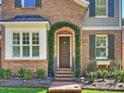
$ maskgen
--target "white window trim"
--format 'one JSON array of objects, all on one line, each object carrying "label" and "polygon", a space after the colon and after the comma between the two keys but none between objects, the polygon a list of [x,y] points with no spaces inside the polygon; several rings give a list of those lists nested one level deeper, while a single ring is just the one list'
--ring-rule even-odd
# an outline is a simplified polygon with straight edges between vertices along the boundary
[{"label": "white window trim", "polygon": [[[107,18],[108,16],[108,0],[106,0],[106,15],[104,16],[97,15],[94,17],[99,18]],[[96,10],[97,5],[97,1],[95,1],[95,6],[96,4],[95,9],[95,15],[97,11],[96,12],[97,8]]]},{"label": "white window trim", "polygon": [[[39,43],[39,57],[33,57],[32,54],[32,33],[36,33],[34,32],[27,32],[29,33],[29,37],[30,43],[29,42],[30,49],[30,53],[29,57],[23,57],[23,33],[26,33],[24,32],[18,32],[20,35],[20,57],[16,57],[12,56],[12,59],[17,60],[21,60],[19,59],[24,60],[29,60],[30,59],[35,60],[39,60],[40,58],[40,47],[41,47]],[[35,32],[38,33],[39,33],[39,40],[40,40],[40,32]],[[18,33],[16,32],[11,32],[14,33]],[[12,41],[12,45],[13,47],[13,43]],[[13,55],[13,50],[12,53]],[[12,34],[12,36],[13,36],[13,35]],[[12,47],[12,49],[13,49],[13,48]],[[39,42],[40,42],[40,41],[39,41]]]},{"label": "white window trim", "polygon": [[[35,8],[35,6],[33,6],[29,7],[25,6],[24,0],[21,0],[22,9],[23,8]],[[35,0],[34,1],[36,4]]]},{"label": "white window trim", "polygon": [[[98,57],[96,56],[96,59],[98,60],[98,59],[108,59],[108,35],[96,35],[96,39],[95,39],[95,51],[96,51],[96,47],[97,45],[96,44],[97,44],[97,37],[106,37],[106,57]],[[95,54],[95,55],[97,55]],[[96,53],[96,52],[95,52]]]}]

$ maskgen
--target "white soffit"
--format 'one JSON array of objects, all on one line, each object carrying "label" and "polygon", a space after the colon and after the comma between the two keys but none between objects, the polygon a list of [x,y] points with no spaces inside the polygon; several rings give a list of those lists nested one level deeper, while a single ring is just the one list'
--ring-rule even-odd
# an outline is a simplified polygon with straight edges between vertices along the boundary
[{"label": "white soffit", "polygon": [[72,0],[74,1],[80,5],[86,7],[90,6],[89,5],[89,2],[85,0]]}]

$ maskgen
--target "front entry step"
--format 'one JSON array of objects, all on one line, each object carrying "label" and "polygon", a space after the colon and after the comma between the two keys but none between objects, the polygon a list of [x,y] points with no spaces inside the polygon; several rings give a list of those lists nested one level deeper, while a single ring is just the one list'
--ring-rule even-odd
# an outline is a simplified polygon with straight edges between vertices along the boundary
[{"label": "front entry step", "polygon": [[55,81],[60,82],[70,82],[75,81],[75,78],[73,70],[70,68],[57,68],[56,73]]},{"label": "front entry step", "polygon": [[48,88],[48,93],[81,93],[81,86],[78,84],[74,82],[53,82],[49,89]]}]

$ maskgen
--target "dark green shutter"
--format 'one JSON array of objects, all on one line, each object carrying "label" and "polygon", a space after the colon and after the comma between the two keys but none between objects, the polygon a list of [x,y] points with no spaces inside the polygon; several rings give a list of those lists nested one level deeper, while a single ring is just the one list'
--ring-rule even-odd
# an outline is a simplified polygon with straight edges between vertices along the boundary
[{"label": "dark green shutter", "polygon": [[108,35],[108,59],[114,59],[114,35]]},{"label": "dark green shutter", "polygon": [[89,46],[90,50],[89,48],[90,54],[89,52],[90,55],[89,56],[90,60],[92,60],[96,58],[95,45],[95,35],[90,35],[89,40],[90,40],[89,43],[90,43]]},{"label": "dark green shutter", "polygon": [[15,0],[15,7],[21,7],[22,5],[21,0]]},{"label": "dark green shutter", "polygon": [[37,7],[41,7],[42,3],[42,0],[35,0],[35,6]]}]

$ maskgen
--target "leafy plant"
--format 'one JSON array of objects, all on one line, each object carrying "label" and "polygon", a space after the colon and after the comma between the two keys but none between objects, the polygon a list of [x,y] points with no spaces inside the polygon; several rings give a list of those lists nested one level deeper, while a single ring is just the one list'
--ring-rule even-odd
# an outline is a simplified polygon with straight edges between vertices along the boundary
[{"label": "leafy plant", "polygon": [[114,71],[112,74],[112,75],[115,80],[115,82],[124,82],[124,71],[120,70],[122,71]]},{"label": "leafy plant", "polygon": [[107,70],[103,70],[103,71],[100,70],[96,72],[97,79],[98,78],[102,78],[104,82],[104,80],[109,76],[109,74]]},{"label": "leafy plant", "polygon": [[96,72],[96,62],[93,60],[92,59],[88,65],[87,69],[87,73],[94,72]]},{"label": "leafy plant", "polygon": [[88,77],[89,83],[93,83],[95,81],[96,77],[96,73],[94,72],[90,72],[88,75]]},{"label": "leafy plant", "polygon": [[11,77],[12,72],[8,69],[1,69],[0,74],[1,72],[1,77],[7,79]]},{"label": "leafy plant", "polygon": [[19,72],[20,76],[21,76],[26,80],[27,80],[31,79],[31,75],[32,77],[31,72],[31,71],[27,69],[21,69]]},{"label": "leafy plant", "polygon": [[24,70],[27,70],[25,69],[20,69],[20,71],[18,72],[20,76],[22,76],[23,78],[24,74]]},{"label": "leafy plant", "polygon": [[38,78],[43,79],[45,76],[45,71],[42,69],[38,69],[36,73]]},{"label": "leafy plant", "polygon": [[102,76],[103,74],[101,70],[98,70],[96,73],[97,78],[102,78]]},{"label": "leafy plant", "polygon": [[108,77],[108,71],[107,70],[103,70],[102,72],[102,76],[100,77],[104,80],[103,81]]},{"label": "leafy plant", "polygon": [[119,59],[117,61],[117,70],[122,70],[122,61],[123,60]]}]

